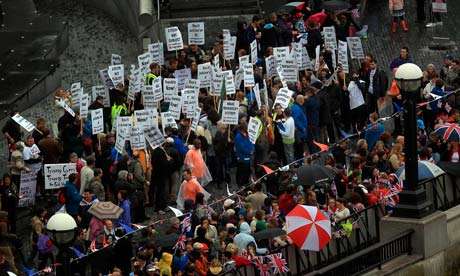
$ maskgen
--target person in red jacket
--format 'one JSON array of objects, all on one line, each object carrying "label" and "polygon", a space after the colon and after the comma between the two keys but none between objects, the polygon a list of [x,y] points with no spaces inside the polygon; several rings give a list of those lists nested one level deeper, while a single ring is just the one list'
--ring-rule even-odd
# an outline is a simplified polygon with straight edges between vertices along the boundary
[{"label": "person in red jacket", "polygon": [[296,206],[293,195],[295,191],[295,187],[293,185],[289,185],[286,191],[281,195],[280,196],[278,200],[279,207],[281,214],[286,215]]}]

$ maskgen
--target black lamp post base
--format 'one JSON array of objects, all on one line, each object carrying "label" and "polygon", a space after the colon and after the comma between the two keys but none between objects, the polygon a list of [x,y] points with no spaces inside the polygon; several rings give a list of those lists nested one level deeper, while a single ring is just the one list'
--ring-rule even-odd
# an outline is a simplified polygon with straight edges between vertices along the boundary
[{"label": "black lamp post base", "polygon": [[404,190],[399,193],[399,202],[396,206],[392,215],[393,216],[398,217],[415,218],[419,219],[424,217],[434,212],[433,206],[431,202],[426,198],[426,192],[423,187],[419,186],[417,190],[413,191],[409,190]]}]

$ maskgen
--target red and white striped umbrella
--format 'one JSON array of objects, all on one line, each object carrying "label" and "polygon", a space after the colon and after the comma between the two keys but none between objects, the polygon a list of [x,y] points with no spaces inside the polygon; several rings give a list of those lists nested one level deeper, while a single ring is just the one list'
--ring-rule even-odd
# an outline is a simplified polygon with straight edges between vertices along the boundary
[{"label": "red and white striped umbrella", "polygon": [[286,218],[287,234],[299,248],[304,250],[319,251],[327,245],[331,238],[331,223],[328,217],[323,214],[317,207],[302,205],[297,205],[292,211],[287,214]]}]

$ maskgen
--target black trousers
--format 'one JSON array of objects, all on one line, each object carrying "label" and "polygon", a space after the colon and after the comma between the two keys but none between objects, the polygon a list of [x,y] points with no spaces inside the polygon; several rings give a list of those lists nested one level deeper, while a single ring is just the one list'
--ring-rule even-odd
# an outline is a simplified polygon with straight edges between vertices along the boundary
[{"label": "black trousers", "polygon": [[237,165],[236,178],[236,182],[239,187],[246,186],[249,184],[250,174],[251,176],[251,171],[250,162],[242,162],[238,161]]},{"label": "black trousers", "polygon": [[425,0],[416,0],[417,17],[417,21],[424,21],[426,20],[425,7]]}]

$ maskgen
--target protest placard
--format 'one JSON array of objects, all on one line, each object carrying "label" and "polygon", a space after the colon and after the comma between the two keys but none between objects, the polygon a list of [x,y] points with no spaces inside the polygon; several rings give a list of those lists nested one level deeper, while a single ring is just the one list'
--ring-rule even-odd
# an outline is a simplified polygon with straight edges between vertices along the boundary
[{"label": "protest placard", "polygon": [[134,111],[134,115],[136,123],[136,126],[140,127],[142,129],[152,126],[158,125],[157,117],[158,117],[156,109],[145,109],[143,110],[136,110]]},{"label": "protest placard", "polygon": [[236,93],[235,85],[234,80],[233,74],[232,70],[225,70],[227,71],[222,71],[223,79],[225,82],[226,95],[232,95]]},{"label": "protest placard", "polygon": [[14,121],[22,127],[28,132],[30,132],[34,130],[35,128],[34,124],[33,124],[23,117],[18,113],[15,114],[15,115],[11,117]]},{"label": "protest placard", "polygon": [[214,67],[219,69],[219,71],[221,67],[220,64],[220,59],[218,54],[214,56],[212,62],[212,63]]},{"label": "protest placard", "polygon": [[260,131],[259,131],[262,125],[261,121],[257,119],[254,117],[250,117],[250,119],[248,125],[248,135],[249,139],[252,144],[255,144],[260,133]]},{"label": "protest placard", "polygon": [[225,60],[233,60],[235,57],[235,52],[237,37],[235,36],[229,36],[227,40],[224,37],[224,48],[223,55]]},{"label": "protest placard", "polygon": [[280,65],[282,69],[282,76],[285,81],[290,82],[296,82],[298,79],[298,70],[297,61],[290,57],[288,57],[281,61]]},{"label": "protest placard", "polygon": [[196,79],[187,79],[186,82],[184,89],[188,89],[199,90],[200,88],[200,80]]},{"label": "protest placard", "polygon": [[88,110],[90,99],[88,94],[84,94],[81,96],[80,113],[80,118],[84,119],[87,118],[88,114]]},{"label": "protest placard", "polygon": [[292,42],[291,45],[291,50],[289,56],[291,58],[297,61],[297,66],[299,69],[302,65],[302,61],[301,57],[302,53],[302,48],[303,48],[301,44],[297,42]]},{"label": "protest placard", "polygon": [[222,71],[218,68],[214,66],[212,66],[212,83],[213,89],[212,89],[215,94],[219,95],[223,79],[224,75],[223,77]]},{"label": "protest placard", "polygon": [[58,106],[60,106],[73,117],[75,117],[76,114],[75,113],[70,106],[68,106],[66,102],[62,99],[61,99],[56,102]]},{"label": "protest placard", "polygon": [[143,74],[147,74],[150,70],[150,68],[149,67],[152,62],[152,57],[150,52],[147,52],[138,56],[138,62],[139,68]]},{"label": "protest placard", "polygon": [[120,55],[116,54],[111,54],[111,65],[118,65],[122,64],[122,60]]},{"label": "protest placard", "polygon": [[261,99],[259,85],[257,82],[256,84],[253,88],[253,90],[256,100],[258,108],[259,110],[261,107]]},{"label": "protest placard", "polygon": [[103,111],[102,107],[101,109],[91,110],[91,116],[92,130],[92,134],[94,135],[100,133],[102,133],[104,130]]},{"label": "protest placard", "polygon": [[265,58],[265,62],[266,66],[267,77],[271,78],[277,75],[276,69],[276,65],[275,58],[272,54],[271,56]]},{"label": "protest placard", "polygon": [[364,53],[360,37],[347,37],[347,40],[348,46],[350,50],[350,57],[353,59],[364,59]]},{"label": "protest placard", "polygon": [[182,104],[182,100],[181,96],[177,95],[172,95],[169,102],[169,108],[168,110],[173,118],[176,120],[180,120],[181,110]]},{"label": "protest placard", "polygon": [[117,116],[116,122],[114,130],[116,130],[118,134],[118,132],[122,132],[129,135],[130,129],[132,126],[132,122],[131,117],[127,116]]},{"label": "protest placard", "polygon": [[253,69],[253,65],[251,63],[247,63],[243,65],[244,88],[245,87],[253,87],[255,84]]},{"label": "protest placard", "polygon": [[182,35],[178,27],[174,26],[175,27],[171,27],[165,28],[165,34],[167,47],[168,51],[174,51],[183,49],[184,46],[183,43]]},{"label": "protest placard", "polygon": [[276,65],[278,66],[279,63],[286,58],[289,54],[289,47],[287,46],[283,47],[274,47],[273,50],[273,54],[275,58]]},{"label": "protest placard", "polygon": [[174,77],[176,78],[178,86],[178,90],[180,91],[184,89],[185,88],[185,84],[187,79],[191,79],[191,70],[190,68],[186,68],[184,69],[176,70],[174,73]]},{"label": "protest placard", "polygon": [[127,137],[128,137],[129,131],[125,132],[126,131],[117,131],[116,134],[116,139],[114,148],[119,154],[123,154]]},{"label": "protest placard", "polygon": [[45,164],[44,167],[43,173],[45,180],[45,189],[56,189],[64,187],[65,183],[68,179],[68,176],[73,173],[76,174],[77,172],[76,167],[76,163],[62,163],[58,164]]},{"label": "protest placard", "polygon": [[103,98],[103,103],[104,107],[110,107],[110,99],[108,93],[108,89],[103,85],[95,85],[97,86],[92,86],[92,99],[95,100],[99,96]]},{"label": "protest placard", "polygon": [[258,50],[257,41],[255,38],[250,44],[251,61],[252,64],[256,64],[258,57]]},{"label": "protest placard", "polygon": [[164,101],[166,102],[170,102],[172,97],[178,95],[178,93],[177,80],[174,78],[164,78],[163,81],[163,85]]},{"label": "protest placard", "polygon": [[317,71],[319,70],[320,62],[320,45],[318,45],[315,49],[315,61],[314,70]]},{"label": "protest placard", "polygon": [[191,129],[194,131],[196,131],[201,115],[201,108],[199,107],[195,107],[194,114],[193,119],[192,117]]},{"label": "protest placard", "polygon": [[74,89],[71,93],[71,98],[72,108],[76,110],[78,110],[80,106],[81,102],[81,97],[83,93],[83,88],[79,87],[81,88]]},{"label": "protest placard", "polygon": [[339,40],[338,43],[338,60],[339,66],[340,64],[342,68],[345,73],[349,73],[348,54],[348,50],[347,43]]},{"label": "protest placard", "polygon": [[[238,124],[239,106],[239,102],[237,101],[228,100],[224,100],[222,106],[222,121],[224,124],[231,125],[236,125]],[[249,65],[252,66],[252,64]]]},{"label": "protest placard", "polygon": [[269,108],[268,91],[267,85],[265,79],[263,81],[263,89],[260,90],[261,94],[263,94],[263,97],[261,97],[263,100],[263,104],[267,106],[267,108]]},{"label": "protest placard", "polygon": [[193,118],[195,110],[195,109],[198,105],[198,95],[199,91],[194,89],[186,89],[182,90],[182,110],[185,114],[187,118]]},{"label": "protest placard", "polygon": [[99,70],[99,76],[101,80],[108,89],[110,89],[114,87],[114,86],[108,74],[108,68],[104,68],[106,69]]},{"label": "protest placard", "polygon": [[302,47],[301,54],[301,65],[299,66],[299,70],[312,70],[314,69],[312,64],[311,61],[310,57],[309,57],[307,49],[304,47]]},{"label": "protest placard", "polygon": [[159,102],[164,99],[163,98],[162,83],[162,78],[163,77],[159,76],[155,78],[152,83],[154,98],[154,102]]},{"label": "protest placard", "polygon": [[144,85],[142,90],[143,102],[144,108],[149,109],[153,109],[157,108],[157,105],[155,101],[155,96],[154,89],[153,85]]},{"label": "protest placard", "polygon": [[145,138],[149,144],[152,148],[153,149],[163,144],[165,140],[163,133],[162,134],[158,127],[152,126],[149,127],[144,129],[144,134]]},{"label": "protest placard", "polygon": [[280,104],[282,108],[287,108],[291,99],[293,92],[287,88],[283,87],[284,88],[279,89],[278,93],[277,93],[275,101],[273,105],[273,108],[276,104]]},{"label": "protest placard", "polygon": [[130,140],[131,149],[134,150],[138,150],[145,149],[145,141],[144,132],[143,128],[136,126],[131,127]]},{"label": "protest placard", "polygon": [[243,68],[240,68],[235,71],[235,79],[234,84],[235,82],[235,87],[239,89],[241,86],[242,81],[243,83],[244,77],[244,72]]},{"label": "protest placard", "polygon": [[432,13],[447,13],[447,5],[446,0],[432,0]]},{"label": "protest placard", "polygon": [[323,27],[323,34],[325,47],[330,49],[332,50],[336,50],[337,48],[337,42],[335,28],[334,26],[329,26],[331,27]]},{"label": "protest placard", "polygon": [[18,207],[29,207],[34,205],[35,203],[35,199],[37,179],[37,172],[33,171],[28,172],[24,171],[21,171],[20,180],[19,192],[19,196]]},{"label": "protest placard", "polygon": [[200,87],[203,88],[208,88],[211,86],[212,76],[212,66],[210,62],[206,62],[208,63],[199,64],[198,67],[197,79],[200,80]]},{"label": "protest placard", "polygon": [[109,66],[108,72],[109,76],[111,79],[113,84],[116,86],[119,84],[123,84],[124,82],[124,65],[122,64],[118,65],[115,65]]},{"label": "protest placard", "polygon": [[205,43],[205,35],[204,22],[194,22],[192,23],[188,23],[188,44],[204,45]]},{"label": "protest placard", "polygon": [[163,112],[162,111],[161,116],[162,128],[164,134],[165,132],[165,128],[170,127],[174,129],[178,129],[176,122],[169,112]]},{"label": "protest placard", "polygon": [[156,42],[158,43],[153,43],[148,45],[148,52],[150,53],[151,57],[151,61],[160,65],[164,65],[164,59],[163,42]]},{"label": "protest placard", "polygon": [[245,56],[240,56],[239,59],[239,67],[242,68],[244,67],[244,64],[246,64],[250,63],[250,56],[248,55],[243,55]]}]

